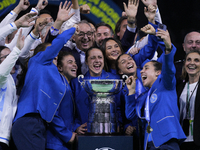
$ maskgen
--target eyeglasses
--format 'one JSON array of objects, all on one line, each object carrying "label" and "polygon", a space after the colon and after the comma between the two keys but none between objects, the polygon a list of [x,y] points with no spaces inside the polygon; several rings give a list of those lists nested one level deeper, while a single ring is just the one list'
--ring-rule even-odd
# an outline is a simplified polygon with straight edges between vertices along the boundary
[{"label": "eyeglasses", "polygon": [[8,55],[5,55],[1,57],[0,58],[0,59],[5,58],[10,54],[6,54]]},{"label": "eyeglasses", "polygon": [[76,34],[80,37],[85,37],[86,34],[88,36],[86,37],[91,37],[93,34],[93,32],[90,32],[90,31],[86,33],[82,32],[78,33],[80,34]]}]

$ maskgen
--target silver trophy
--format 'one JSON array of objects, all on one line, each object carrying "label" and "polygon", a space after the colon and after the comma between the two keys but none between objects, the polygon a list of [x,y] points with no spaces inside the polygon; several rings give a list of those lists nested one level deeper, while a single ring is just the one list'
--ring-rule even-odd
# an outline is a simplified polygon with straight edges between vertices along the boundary
[{"label": "silver trophy", "polygon": [[[117,122],[118,124],[117,116],[116,105],[114,101],[114,97],[113,95],[119,92],[123,87],[125,83],[124,83],[122,79],[84,79],[84,75],[79,75],[78,77],[78,81],[89,95],[92,95],[92,99],[90,103],[89,112],[88,116],[87,131],[88,133],[97,134],[109,134],[116,133],[117,131]],[[127,78],[127,76],[123,76],[123,78]]]}]

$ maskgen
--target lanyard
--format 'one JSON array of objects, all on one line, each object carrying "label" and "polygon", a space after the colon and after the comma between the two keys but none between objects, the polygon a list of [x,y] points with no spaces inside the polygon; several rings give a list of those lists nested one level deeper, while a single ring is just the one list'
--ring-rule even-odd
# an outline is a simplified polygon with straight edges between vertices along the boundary
[{"label": "lanyard", "polygon": [[[192,96],[199,83],[199,82],[196,84],[196,86],[195,86],[194,90],[192,91],[191,96],[189,91],[189,81],[187,86],[187,97],[186,98],[187,101],[186,101],[186,114],[188,116],[188,120],[191,116],[190,116],[191,114],[190,114],[190,101]],[[189,95],[190,95],[190,96]]]},{"label": "lanyard", "polygon": [[151,88],[148,92],[148,93],[145,105],[145,119],[149,122],[150,122],[150,118],[149,105],[149,99],[151,91]]},{"label": "lanyard", "polygon": [[135,95],[135,99],[137,99],[137,98],[142,92],[142,85],[139,79],[137,79],[136,82],[136,87],[137,89]]}]

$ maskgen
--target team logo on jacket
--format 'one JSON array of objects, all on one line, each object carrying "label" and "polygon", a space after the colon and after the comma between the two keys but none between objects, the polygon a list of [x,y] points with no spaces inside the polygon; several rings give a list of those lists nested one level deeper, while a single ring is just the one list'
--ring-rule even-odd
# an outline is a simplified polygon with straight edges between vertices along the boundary
[{"label": "team logo on jacket", "polygon": [[150,100],[151,104],[152,103],[156,102],[157,98],[157,94],[152,94]]}]

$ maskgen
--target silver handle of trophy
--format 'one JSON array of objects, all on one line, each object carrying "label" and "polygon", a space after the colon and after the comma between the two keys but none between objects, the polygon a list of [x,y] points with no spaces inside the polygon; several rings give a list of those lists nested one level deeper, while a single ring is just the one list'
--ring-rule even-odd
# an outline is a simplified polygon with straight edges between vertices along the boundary
[{"label": "silver handle of trophy", "polygon": [[84,75],[79,75],[78,77],[78,81],[82,86],[83,82],[80,81],[80,77],[83,81]]}]

